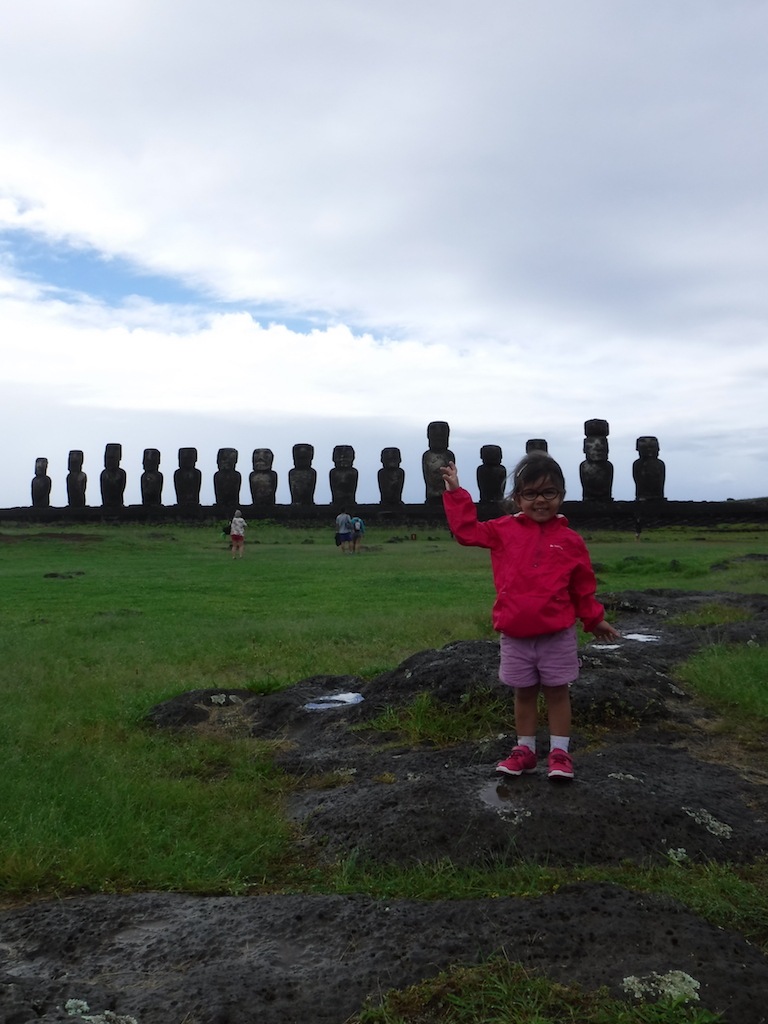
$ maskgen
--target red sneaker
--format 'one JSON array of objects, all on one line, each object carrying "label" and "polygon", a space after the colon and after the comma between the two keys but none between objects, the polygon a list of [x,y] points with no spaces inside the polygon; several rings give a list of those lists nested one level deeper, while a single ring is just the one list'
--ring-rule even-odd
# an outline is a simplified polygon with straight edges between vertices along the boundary
[{"label": "red sneaker", "polygon": [[572,759],[569,753],[559,748],[555,748],[550,751],[548,762],[548,777],[556,779],[572,779],[574,775],[572,764]]},{"label": "red sneaker", "polygon": [[497,772],[514,776],[518,776],[524,773],[532,773],[536,771],[537,765],[537,755],[526,746],[523,745],[514,747],[509,757],[505,760],[499,763],[496,768]]}]

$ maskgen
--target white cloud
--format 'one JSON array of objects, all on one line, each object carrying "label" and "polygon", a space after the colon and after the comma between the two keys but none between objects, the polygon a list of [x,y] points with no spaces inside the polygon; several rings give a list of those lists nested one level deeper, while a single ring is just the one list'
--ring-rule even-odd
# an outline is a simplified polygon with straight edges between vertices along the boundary
[{"label": "white cloud", "polygon": [[[630,497],[635,436],[657,433],[668,458],[670,495],[700,497],[731,482],[741,496],[768,491],[760,440],[765,432],[767,221],[765,4],[684,0],[674,5],[558,0],[536,6],[516,0],[366,3],[352,0],[223,1],[214,8],[197,0],[76,2],[61,6],[32,0],[0,11],[0,223],[10,230],[0,283],[3,379],[75,425],[109,418],[129,436],[131,423],[200,416],[211,430],[225,422],[299,426],[353,423],[372,443],[371,466],[398,423],[419,456],[426,421],[447,417],[470,460],[478,443],[499,441],[513,452],[526,436],[550,436],[562,445],[572,480],[579,464],[582,420],[595,415],[610,419],[619,496]],[[113,307],[85,294],[63,293],[21,275],[13,246],[31,233],[184,282],[200,291],[200,306],[175,307],[134,297]],[[747,436],[750,455],[707,454],[698,443],[711,435],[730,452]],[[318,324],[314,332],[292,330],[290,317]],[[29,486],[21,464],[12,491]],[[265,303],[276,323],[256,322]]]}]

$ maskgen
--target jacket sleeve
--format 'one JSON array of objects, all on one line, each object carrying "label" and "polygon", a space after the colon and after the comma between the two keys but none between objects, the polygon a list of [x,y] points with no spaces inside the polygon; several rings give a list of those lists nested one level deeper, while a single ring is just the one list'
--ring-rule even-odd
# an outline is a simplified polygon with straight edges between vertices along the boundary
[{"label": "jacket sleeve", "polygon": [[586,546],[582,546],[581,555],[571,575],[569,586],[569,591],[577,616],[582,622],[585,631],[590,632],[605,618],[605,608],[595,599],[596,581]]},{"label": "jacket sleeve", "polygon": [[478,521],[475,505],[468,491],[462,488],[451,491],[446,490],[443,495],[443,502],[449,527],[458,543],[465,546],[477,546],[490,548],[496,546],[497,538],[497,533],[493,522],[482,523]]}]

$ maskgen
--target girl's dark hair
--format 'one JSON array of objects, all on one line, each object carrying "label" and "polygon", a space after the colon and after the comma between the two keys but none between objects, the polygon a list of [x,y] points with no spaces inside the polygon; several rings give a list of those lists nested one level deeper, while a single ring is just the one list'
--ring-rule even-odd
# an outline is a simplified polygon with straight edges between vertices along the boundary
[{"label": "girl's dark hair", "polygon": [[508,478],[511,483],[511,489],[504,502],[505,509],[510,512],[517,510],[515,495],[524,489],[526,485],[531,485],[543,478],[549,478],[555,486],[564,493],[565,489],[564,475],[558,463],[547,454],[539,450],[528,454],[519,461]]}]

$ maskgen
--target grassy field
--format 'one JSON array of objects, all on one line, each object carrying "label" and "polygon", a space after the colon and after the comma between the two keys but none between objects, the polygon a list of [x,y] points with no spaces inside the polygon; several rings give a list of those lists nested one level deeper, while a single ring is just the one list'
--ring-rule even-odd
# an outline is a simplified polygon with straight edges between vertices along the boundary
[{"label": "grassy field", "polygon": [[[493,590],[487,552],[457,547],[445,529],[418,531],[417,539],[391,543],[392,531],[369,529],[361,556],[340,555],[330,529],[309,531],[266,525],[250,527],[243,560],[233,561],[219,531],[197,527],[149,528],[118,527],[46,529],[5,527],[0,538],[2,625],[0,748],[4,774],[0,795],[0,891],[8,899],[80,891],[176,890],[203,893],[352,892],[425,898],[544,893],[574,878],[609,878],[630,886],[671,893],[705,916],[768,944],[768,871],[712,866],[569,871],[522,866],[515,872],[460,871],[448,865],[397,872],[346,862],[323,868],[303,859],[280,805],[292,783],[271,767],[268,745],[256,741],[168,736],[144,727],[143,718],[151,705],[190,689],[212,687],[268,692],[317,673],[376,675],[417,651],[454,640],[493,637],[490,618]],[[768,554],[768,532],[758,530],[646,531],[639,543],[625,534],[586,535],[602,591],[658,587],[764,593],[768,587],[768,561],[732,561],[748,553]],[[763,649],[730,651],[714,647],[700,655],[686,678],[727,716],[734,710],[732,689],[749,662],[749,718],[766,721],[768,709],[760,684],[768,667]]]}]

